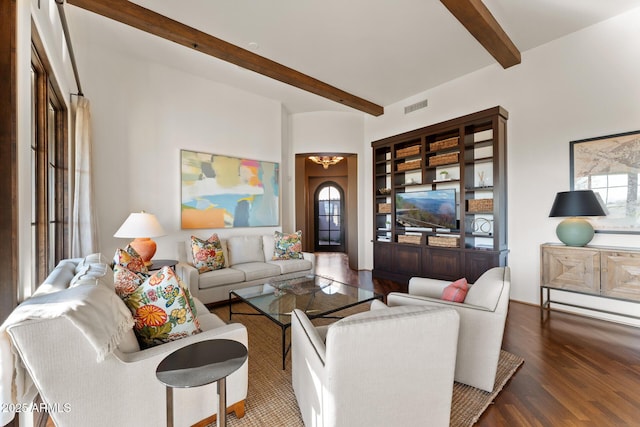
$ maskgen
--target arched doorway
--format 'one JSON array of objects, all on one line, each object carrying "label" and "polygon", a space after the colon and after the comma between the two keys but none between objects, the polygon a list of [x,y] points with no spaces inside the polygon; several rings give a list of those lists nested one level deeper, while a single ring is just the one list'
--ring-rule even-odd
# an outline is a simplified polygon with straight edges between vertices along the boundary
[{"label": "arched doorway", "polygon": [[344,211],[344,190],[336,182],[328,181],[317,188],[314,195],[315,236],[314,250],[321,252],[345,252]]}]

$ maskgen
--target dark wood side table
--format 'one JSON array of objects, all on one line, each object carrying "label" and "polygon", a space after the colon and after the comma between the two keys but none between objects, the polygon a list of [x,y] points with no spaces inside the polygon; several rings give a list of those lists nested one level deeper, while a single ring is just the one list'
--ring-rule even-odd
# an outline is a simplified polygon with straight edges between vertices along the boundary
[{"label": "dark wood side table", "polygon": [[167,427],[173,427],[173,388],[186,388],[202,386],[217,381],[217,389],[219,400],[217,415],[217,427],[226,426],[226,377],[240,368],[247,359],[248,355],[247,348],[240,342],[224,339],[215,339],[194,343],[175,351],[164,358],[157,367],[156,374],[158,380],[166,385]]}]

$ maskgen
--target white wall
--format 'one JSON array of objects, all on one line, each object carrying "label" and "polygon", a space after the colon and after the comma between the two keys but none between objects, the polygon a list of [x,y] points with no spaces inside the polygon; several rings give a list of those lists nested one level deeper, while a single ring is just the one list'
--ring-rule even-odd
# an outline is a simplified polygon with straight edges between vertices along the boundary
[{"label": "white wall", "polygon": [[[371,174],[370,164],[365,161],[368,156],[364,155],[371,150],[370,146],[361,144],[364,138],[364,116],[360,113],[322,111],[324,112],[300,113],[291,115],[291,135],[293,155],[305,153],[333,153],[356,154],[358,161],[358,207],[359,218],[370,217],[370,193],[364,192],[362,183],[366,182],[366,177]],[[358,262],[359,270],[372,267],[362,267],[368,264],[364,254],[367,245],[363,237],[365,233],[365,221],[360,220],[358,224],[359,245],[358,250],[359,257]],[[291,193],[289,198],[293,199],[295,193]],[[295,171],[291,171],[291,176],[295,176]],[[292,167],[296,167],[293,162]]]},{"label": "white wall", "polygon": [[180,71],[113,51],[86,41],[73,46],[76,51],[86,97],[91,100],[94,149],[93,155],[97,198],[96,202],[100,239],[100,250],[109,256],[119,247],[126,245],[128,239],[118,239],[111,237],[130,213],[142,210],[156,214],[168,235],[154,239],[159,246],[155,258],[177,258],[176,241],[186,241],[191,234],[207,238],[213,231],[224,237],[234,234],[272,233],[277,227],[245,228],[205,230],[180,230],[180,150],[184,149],[281,163],[282,111],[280,103],[260,97]]},{"label": "white wall", "polygon": [[[556,192],[569,190],[569,141],[636,130],[640,129],[640,82],[638,75],[640,63],[640,8],[632,11],[524,53],[521,64],[505,70],[496,64],[385,108],[385,114],[377,118],[368,117],[365,123],[366,141],[371,141],[498,105],[509,110],[508,131],[508,224],[509,264],[512,269],[512,299],[538,304],[539,300],[539,244],[546,242],[557,242],[555,228],[560,219],[547,218]],[[640,236],[597,234],[591,244],[640,247]],[[404,116],[404,106],[428,98],[429,107]],[[367,244],[366,249],[367,269],[372,267],[372,244]],[[367,215],[366,241],[372,239],[371,215]],[[372,201],[370,173],[364,186],[368,199]],[[615,304],[610,301],[599,299],[593,303],[604,308]],[[630,313],[637,309],[637,305],[625,304],[623,309]],[[371,162],[371,149],[366,162]]]}]

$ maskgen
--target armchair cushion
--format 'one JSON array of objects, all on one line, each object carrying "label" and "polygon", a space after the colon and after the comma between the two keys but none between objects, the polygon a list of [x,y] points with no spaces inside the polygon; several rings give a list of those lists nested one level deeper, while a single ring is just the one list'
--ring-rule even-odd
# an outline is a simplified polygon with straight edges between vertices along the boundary
[{"label": "armchair cushion", "polygon": [[134,272],[139,272],[148,273],[148,270],[144,262],[138,253],[129,244],[123,249],[117,248],[114,257],[114,264],[118,264],[125,267]]},{"label": "armchair cushion", "polygon": [[456,281],[445,287],[442,293],[441,299],[450,301],[459,302],[464,302],[469,287],[466,278],[463,278]]}]

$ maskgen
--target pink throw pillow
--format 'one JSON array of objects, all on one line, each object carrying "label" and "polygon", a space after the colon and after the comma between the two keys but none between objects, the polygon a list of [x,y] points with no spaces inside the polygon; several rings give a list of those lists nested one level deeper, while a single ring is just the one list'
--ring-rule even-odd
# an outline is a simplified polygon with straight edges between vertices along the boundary
[{"label": "pink throw pillow", "polygon": [[446,300],[456,302],[464,302],[467,292],[469,288],[466,278],[461,278],[444,288],[441,297],[442,300]]}]

